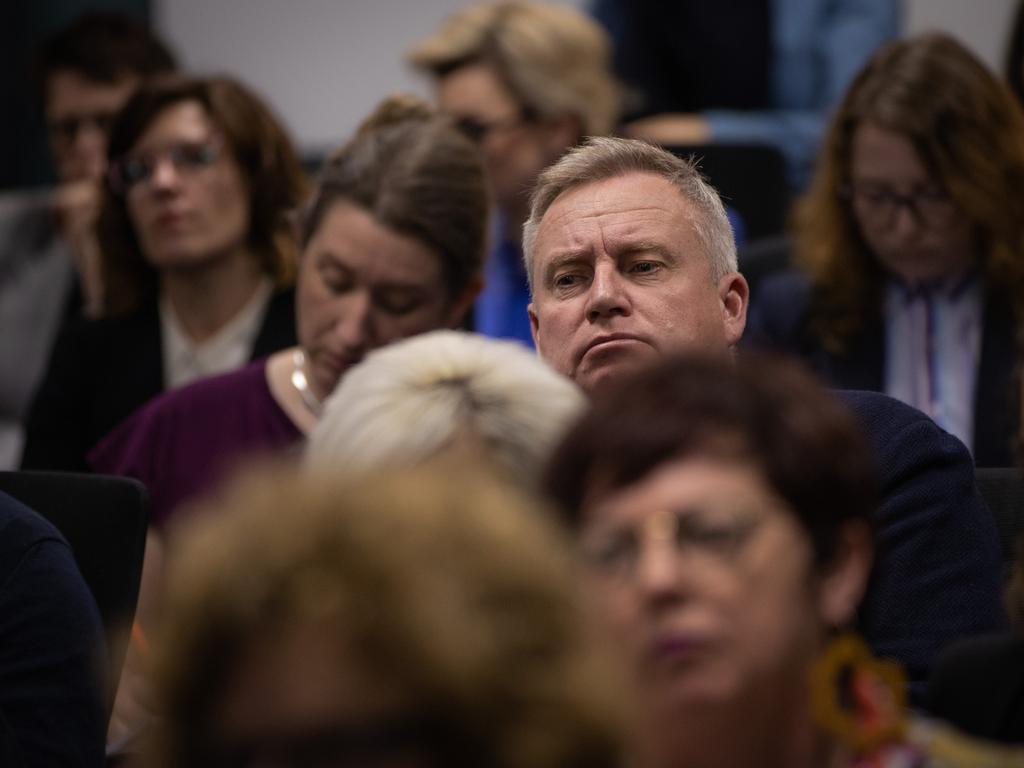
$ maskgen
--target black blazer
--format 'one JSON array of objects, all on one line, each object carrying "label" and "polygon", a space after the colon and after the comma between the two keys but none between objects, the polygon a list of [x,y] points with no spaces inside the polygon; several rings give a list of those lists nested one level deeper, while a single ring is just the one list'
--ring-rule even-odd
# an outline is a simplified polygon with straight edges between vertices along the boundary
[{"label": "black blazer", "polygon": [[871,445],[879,483],[879,502],[871,517],[875,531],[875,559],[866,593],[859,609],[857,627],[877,657],[898,659],[908,676],[911,704],[920,705],[935,654],[956,639],[980,633],[998,631],[1006,626],[1001,602],[1002,554],[995,521],[976,488],[974,467],[966,447],[920,411],[882,393],[839,391],[838,395],[857,417]]},{"label": "black blazer", "polygon": [[[26,441],[22,458],[22,468],[87,472],[86,453],[110,430],[139,407],[163,391],[164,372],[158,304],[154,298],[134,313],[92,321],[76,320],[65,327],[54,346],[46,374],[32,404],[26,427]],[[289,289],[275,294],[270,301],[249,359],[256,359],[296,344],[294,291]]]},{"label": "black blazer", "polygon": [[[844,353],[838,356],[826,350],[810,330],[809,323],[812,301],[812,290],[806,276],[796,269],[766,279],[752,304],[743,345],[773,348],[799,356],[835,388],[882,391],[884,387],[885,332],[881,316],[875,318],[850,340]],[[977,466],[1002,467],[1013,465],[1011,445],[1017,427],[1012,414],[1017,412],[1012,382],[1015,354],[1012,311],[1009,303],[987,295],[984,311],[980,359],[975,393],[973,455]]]}]

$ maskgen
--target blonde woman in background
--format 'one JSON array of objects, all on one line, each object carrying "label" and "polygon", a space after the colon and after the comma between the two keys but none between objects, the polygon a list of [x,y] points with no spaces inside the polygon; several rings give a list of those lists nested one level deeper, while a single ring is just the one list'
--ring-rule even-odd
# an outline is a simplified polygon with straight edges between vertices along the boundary
[{"label": "blonde woman in background", "polygon": [[410,64],[435,80],[437,103],[481,149],[497,214],[485,271],[485,288],[475,306],[475,329],[485,335],[514,338],[532,346],[525,308],[530,296],[522,260],[521,228],[528,215],[528,194],[540,172],[586,136],[609,134],[619,119],[620,90],[611,72],[611,47],[605,31],[587,15],[571,7],[531,2],[479,3],[456,12],[409,53]]}]

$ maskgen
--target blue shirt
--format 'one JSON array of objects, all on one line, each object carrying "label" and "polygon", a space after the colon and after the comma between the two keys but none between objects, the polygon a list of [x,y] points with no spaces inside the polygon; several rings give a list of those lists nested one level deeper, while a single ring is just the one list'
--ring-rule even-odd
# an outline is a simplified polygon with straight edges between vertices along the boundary
[{"label": "blue shirt", "polygon": [[529,320],[526,308],[530,301],[528,282],[521,248],[507,237],[504,219],[501,215],[495,217],[492,233],[493,246],[484,264],[484,287],[477,299],[474,310],[474,331],[488,337],[518,340],[533,349],[533,344]]},{"label": "blue shirt", "polygon": [[[829,112],[841,99],[854,76],[879,46],[900,34],[900,0],[768,0],[768,15],[771,24],[768,63],[770,70],[766,107],[736,103],[730,92],[719,94],[724,102],[711,95],[701,107],[682,102],[675,104],[658,100],[658,112],[700,112],[709,124],[712,143],[766,143],[777,148],[786,160],[788,180],[795,191],[803,189],[809,179]],[[678,58],[657,48],[664,41],[663,29],[644,30],[634,25],[659,23],[662,15],[635,14],[629,0],[590,0],[591,12],[605,25],[613,39],[617,57],[653,56],[644,63],[649,68]],[[720,25],[735,27],[734,36],[741,40],[750,35],[750,15],[759,20],[758,3],[751,3],[744,19],[730,18],[723,9]],[[661,93],[666,85],[652,81],[671,77],[683,82],[701,75],[693,72],[671,73],[658,69],[643,75],[649,82],[634,84],[643,92],[649,87]],[[750,44],[746,60],[726,64],[710,59],[709,67],[757,68],[765,66],[760,48]],[[682,35],[671,39],[680,45],[693,44]],[[700,62],[718,53],[717,48],[698,58]],[[714,46],[713,35],[697,43]],[[664,13],[667,24],[679,15]],[[690,52],[680,60],[689,61],[695,58]],[[750,71],[752,81],[762,73]],[[695,5],[711,0],[688,0]]]},{"label": "blue shirt", "polygon": [[772,81],[773,109],[765,111],[709,111],[703,114],[709,122],[712,139],[717,142],[764,142],[776,146],[786,159],[789,180],[794,189],[804,189],[811,174],[822,134],[832,108],[840,101],[849,84],[867,60],[882,44],[898,35],[900,28],[900,3],[895,0],[772,0]]}]

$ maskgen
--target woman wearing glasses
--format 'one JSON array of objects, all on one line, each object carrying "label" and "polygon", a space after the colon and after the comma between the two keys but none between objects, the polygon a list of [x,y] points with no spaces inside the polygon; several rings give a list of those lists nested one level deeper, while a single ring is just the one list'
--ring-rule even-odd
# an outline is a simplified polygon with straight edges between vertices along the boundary
[{"label": "woman wearing glasses", "polygon": [[770,279],[753,299],[748,340],[798,353],[837,387],[883,391],[919,408],[972,448],[977,465],[1010,465],[1012,344],[1024,302],[1024,197],[1024,117],[1006,86],[960,44],[944,35],[927,35],[894,43],[880,50],[856,79],[833,119],[810,192],[798,208],[795,223],[795,257],[802,270]]},{"label": "woman wearing glasses", "polygon": [[256,96],[232,80],[167,78],[144,85],[128,103],[112,128],[109,146],[110,167],[98,229],[104,264],[105,319],[74,324],[59,339],[29,417],[23,467],[81,471],[88,448],[139,406],[161,392],[199,378],[228,371],[294,343],[294,240],[287,214],[303,200],[306,184],[294,150],[281,125]]},{"label": "woman wearing glasses", "polygon": [[[874,659],[864,640],[851,633],[875,620],[880,609],[877,581],[871,579],[875,527],[881,522],[876,570],[895,566],[885,551],[884,515],[876,511],[874,461],[851,411],[796,365],[747,357],[734,361],[692,355],[666,360],[607,391],[563,440],[547,469],[545,486],[572,530],[590,571],[587,585],[621,655],[629,665],[636,692],[637,768],[844,767],[1021,766],[1022,753],[1001,753],[963,740],[938,725],[912,720],[903,710],[905,683],[897,665]],[[893,444],[922,439],[918,416],[899,415],[883,404],[862,403],[865,393],[848,393],[845,404],[885,415]]]},{"label": "woman wearing glasses", "polygon": [[[227,474],[255,455],[285,452],[300,445],[321,417],[322,404],[344,373],[372,350],[406,337],[459,324],[479,290],[488,208],[483,166],[477,148],[450,123],[415,98],[395,97],[385,100],[350,140],[327,161],[312,198],[297,215],[298,249],[294,313],[287,319],[299,343],[238,369],[166,393],[136,411],[89,451],[89,464],[96,472],[134,477],[149,488],[152,523],[146,557],[148,570],[141,589],[140,614],[159,592],[161,532],[182,503],[215,486]],[[123,709],[114,705],[117,735],[134,733],[140,714],[131,707],[137,679],[132,672],[122,678]],[[186,262],[193,256],[183,249],[166,256]],[[217,217],[225,221],[230,213],[222,210]]]},{"label": "woman wearing glasses", "polygon": [[294,447],[317,425],[324,402],[344,373],[374,349],[409,336],[459,325],[479,290],[488,208],[483,166],[477,148],[445,119],[414,98],[394,97],[383,102],[352,139],[326,162],[313,197],[298,215],[299,253],[293,326],[299,343],[240,369],[168,393],[146,405],[103,439],[89,454],[90,466],[98,472],[136,477],[149,487],[153,520],[160,526],[181,502],[214,484],[243,457]]}]

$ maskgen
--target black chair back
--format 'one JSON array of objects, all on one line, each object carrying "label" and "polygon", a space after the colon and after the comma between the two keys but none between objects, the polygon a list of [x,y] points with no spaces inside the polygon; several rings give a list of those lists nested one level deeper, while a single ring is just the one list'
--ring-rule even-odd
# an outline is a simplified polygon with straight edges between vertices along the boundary
[{"label": "black chair back", "polygon": [[743,218],[747,242],[784,233],[790,202],[790,195],[784,158],[775,147],[764,144],[695,144],[664,147],[681,158],[693,156],[705,177],[718,190],[726,205],[734,209]]},{"label": "black chair back", "polygon": [[1024,476],[1018,468],[977,468],[976,473],[976,480],[980,492],[995,519],[1002,549],[1004,565],[1009,570],[1017,556],[1016,542],[1024,531]]},{"label": "black chair back", "polygon": [[776,236],[761,239],[748,243],[740,248],[738,254],[738,263],[740,271],[746,279],[750,290],[750,301],[755,302],[758,297],[761,284],[768,278],[789,269],[792,265],[791,258],[792,246],[788,236]]},{"label": "black chair back", "polygon": [[82,576],[93,595],[105,628],[112,679],[109,706],[111,707],[125,656],[130,628],[134,619],[140,584],[148,521],[148,495],[143,485],[132,479],[54,472],[4,471],[0,473],[0,489],[40,514],[58,529],[69,543]]}]

